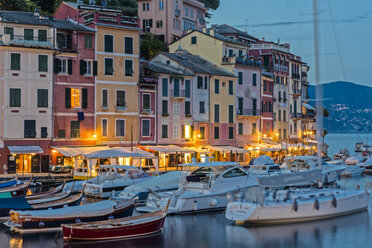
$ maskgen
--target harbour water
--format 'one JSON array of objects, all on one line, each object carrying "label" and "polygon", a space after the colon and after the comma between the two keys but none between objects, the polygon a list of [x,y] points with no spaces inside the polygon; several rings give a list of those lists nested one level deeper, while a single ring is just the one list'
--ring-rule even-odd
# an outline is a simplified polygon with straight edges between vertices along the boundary
[{"label": "harbour water", "polygon": [[[64,244],[60,234],[55,233],[34,235],[15,235],[8,233],[6,229],[0,229],[0,247],[20,248],[59,247],[99,248],[104,247],[116,248],[127,247],[149,247],[154,248],[173,247],[188,248],[192,247],[203,248],[211,247],[215,248],[224,247],[286,248],[295,247],[325,247],[346,247],[351,248],[372,247],[372,218],[371,207],[367,211],[347,216],[325,220],[294,224],[269,226],[238,226],[225,219],[223,212],[208,213],[193,215],[169,216],[166,220],[163,232],[152,236],[134,239],[105,242],[72,243]],[[353,152],[355,142],[360,140],[356,134],[328,134],[326,141],[330,146],[330,150],[337,152],[339,148],[345,147]],[[366,182],[372,182],[372,176],[362,176],[353,178],[343,178],[339,183],[342,188],[356,188],[358,184],[363,188]],[[371,133],[368,139],[372,141]],[[367,136],[361,136],[364,140]]]},{"label": "harbour water", "polygon": [[325,141],[329,146],[328,150],[328,154],[331,156],[336,153],[339,152],[339,149],[344,148],[348,149],[351,155],[355,154],[354,150],[355,148],[355,143],[358,142],[364,142],[370,145],[372,145],[372,133],[328,133],[325,137]]}]

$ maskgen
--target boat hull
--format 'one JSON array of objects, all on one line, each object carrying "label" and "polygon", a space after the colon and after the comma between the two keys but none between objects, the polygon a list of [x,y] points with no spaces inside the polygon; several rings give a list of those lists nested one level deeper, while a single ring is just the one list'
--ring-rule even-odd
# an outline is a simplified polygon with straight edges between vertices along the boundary
[{"label": "boat hull", "polygon": [[316,207],[315,198],[313,199],[301,201],[302,200],[297,200],[297,212],[291,200],[286,203],[281,202],[277,203],[271,203],[260,206],[254,203],[240,202],[233,202],[228,204],[225,215],[227,219],[234,221],[239,224],[245,223],[248,224],[273,224],[288,223],[308,221],[330,218],[354,213],[366,210],[369,204],[369,197],[367,193],[363,192],[353,194],[344,196],[340,195],[336,197],[337,203],[336,208],[332,201],[333,197],[329,196],[318,199],[319,206],[318,210]]},{"label": "boat hull", "polygon": [[165,216],[157,220],[149,222],[136,225],[128,226],[113,228],[98,228],[94,229],[84,228],[76,228],[72,225],[62,225],[63,233],[63,237],[65,241],[84,240],[100,240],[117,239],[130,238],[147,235],[153,234],[161,231],[165,220]]}]

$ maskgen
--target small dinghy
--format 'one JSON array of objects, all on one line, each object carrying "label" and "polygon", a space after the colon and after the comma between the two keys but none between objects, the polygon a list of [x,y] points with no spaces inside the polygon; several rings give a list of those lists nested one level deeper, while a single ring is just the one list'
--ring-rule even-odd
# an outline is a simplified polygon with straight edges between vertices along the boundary
[{"label": "small dinghy", "polygon": [[20,184],[19,185],[15,184],[12,186],[0,189],[0,198],[9,198],[13,197],[24,196],[26,193],[30,185],[32,178],[30,180],[24,183]]},{"label": "small dinghy", "polygon": [[61,224],[71,224],[76,223],[98,221],[131,216],[134,208],[134,201],[120,202],[109,200],[78,206],[66,207],[56,209],[39,210],[23,211],[16,211],[14,210],[10,211],[10,219],[3,224],[9,227],[11,231],[19,233],[29,233],[52,232],[61,230]]},{"label": "small dinghy", "polygon": [[129,238],[153,234],[162,230],[167,213],[168,204],[163,210],[151,213],[144,214],[136,216],[97,222],[62,225],[63,235],[64,241],[87,240],[105,240]]},{"label": "small dinghy", "polygon": [[34,200],[42,198],[47,198],[55,194],[62,192],[63,188],[64,189],[66,182],[63,183],[63,184],[58,187],[57,187],[52,190],[44,192],[36,193],[37,194],[26,195],[26,199],[29,200]]},{"label": "small dinghy", "polygon": [[17,179],[15,178],[13,179],[12,179],[5,181],[1,181],[0,184],[0,189],[7,188],[13,186],[17,184]]}]

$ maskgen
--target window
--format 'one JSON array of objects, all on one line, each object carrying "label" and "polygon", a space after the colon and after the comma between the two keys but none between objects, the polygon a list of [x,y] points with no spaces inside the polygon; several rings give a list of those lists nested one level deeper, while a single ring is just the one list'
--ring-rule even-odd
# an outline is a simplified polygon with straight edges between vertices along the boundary
[{"label": "window", "polygon": [[257,85],[257,75],[258,74],[254,73],[252,75],[252,85],[255,86]]},{"label": "window", "polygon": [[[279,135],[279,139],[282,139],[282,131],[280,128],[278,131]],[[291,130],[292,130],[292,126],[290,126]],[[290,132],[292,133],[292,131]]]},{"label": "window", "polygon": [[200,127],[199,129],[200,139],[203,140],[205,139],[205,127]]},{"label": "window", "polygon": [[71,108],[80,108],[81,106],[81,89],[73,88],[71,88]]},{"label": "window", "polygon": [[262,82],[264,83],[263,87],[264,85],[264,91],[267,91],[267,82],[266,81]]},{"label": "window", "polygon": [[163,97],[167,97],[168,95],[168,78],[163,78],[162,81],[162,95]]},{"label": "window", "polygon": [[242,72],[238,72],[238,74],[239,80],[238,82],[241,86],[243,83],[243,73]]},{"label": "window", "polygon": [[229,139],[234,139],[234,128],[233,127],[229,127],[228,131],[229,135]]},{"label": "window", "polygon": [[149,94],[143,94],[142,99],[142,109],[147,110],[151,109],[151,95]]},{"label": "window", "polygon": [[229,95],[233,95],[234,94],[233,85],[234,87],[233,81],[230,80],[229,83]]},{"label": "window", "polygon": [[38,55],[38,71],[41,72],[47,72],[48,70],[48,56],[46,55]]},{"label": "window", "polygon": [[102,133],[102,137],[107,137],[108,135],[108,119],[103,119],[101,120],[102,122],[102,129],[101,127],[102,131],[101,129]]},{"label": "window", "polygon": [[179,79],[174,79],[174,95],[175,97],[179,97],[180,95],[180,88]]},{"label": "window", "polygon": [[239,135],[243,135],[243,123],[239,123],[238,126],[238,133]]},{"label": "window", "polygon": [[33,36],[33,32],[34,30],[32,29],[24,29],[24,39],[27,40],[33,40],[34,34]]},{"label": "window", "polygon": [[113,51],[113,35],[104,35],[104,50],[105,52],[109,52],[112,53]]},{"label": "window", "polygon": [[215,94],[219,94],[219,80],[217,79],[215,79]]},{"label": "window", "polygon": [[36,136],[36,121],[34,120],[24,120],[24,138],[35,138]]},{"label": "window", "polygon": [[191,115],[191,105],[190,101],[185,101],[185,115]]},{"label": "window", "polygon": [[116,137],[124,137],[125,135],[125,120],[123,119],[116,119]]},{"label": "window", "polygon": [[[54,69],[56,74],[67,74],[69,71],[69,74],[72,74],[72,60],[63,59],[59,59],[55,58],[54,63],[55,63],[54,66],[55,67]],[[69,69],[68,67],[69,64]]]},{"label": "window", "polygon": [[196,36],[192,36],[191,39],[191,44],[197,44],[197,37]]},{"label": "window", "polygon": [[219,127],[214,127],[214,139],[219,139]]},{"label": "window", "polygon": [[204,78],[204,89],[208,89],[208,78],[206,75]]},{"label": "window", "polygon": [[185,11],[185,16],[188,16],[188,8],[186,6]]},{"label": "window", "polygon": [[297,121],[294,121],[294,134],[297,134]]},{"label": "window", "polygon": [[283,110],[283,120],[285,123],[286,119],[286,110]]},{"label": "window", "polygon": [[80,75],[92,75],[92,73],[93,61],[88,61],[80,60]]},{"label": "window", "polygon": [[11,70],[20,70],[20,59],[21,55],[18,53],[11,53]]},{"label": "window", "polygon": [[115,106],[120,107],[125,107],[126,105],[126,92],[123,90],[117,90],[116,93],[116,99],[117,105]]},{"label": "window", "polygon": [[20,107],[21,105],[21,89],[11,88],[10,89],[10,101],[9,106],[12,107]]},{"label": "window", "polygon": [[108,107],[108,90],[106,89],[102,89],[102,106],[104,107]]},{"label": "window", "polygon": [[65,138],[66,137],[66,133],[65,130],[58,130],[58,138]]},{"label": "window", "polygon": [[287,130],[285,129],[283,129],[283,138],[286,139],[287,135]]},{"label": "window", "polygon": [[105,58],[105,75],[113,75],[114,71],[113,66],[113,59],[111,58]]},{"label": "window", "polygon": [[145,119],[143,120],[142,121],[142,137],[149,137],[150,135],[150,120],[146,119]]},{"label": "window", "polygon": [[256,123],[253,123],[252,126],[252,133],[253,135],[256,134],[256,130],[257,132],[256,127]]},{"label": "window", "polygon": [[149,11],[150,6],[148,2],[146,6],[147,6],[147,11]]},{"label": "window", "polygon": [[204,101],[200,101],[199,104],[199,113],[204,114],[205,112],[205,102]]},{"label": "window", "polygon": [[40,107],[48,107],[48,89],[38,89],[37,92],[37,106]]},{"label": "window", "polygon": [[229,57],[233,57],[234,53],[233,55],[233,50],[231,49],[228,50],[229,53]]},{"label": "window", "polygon": [[278,110],[278,121],[281,121],[281,110]]},{"label": "window", "polygon": [[233,123],[234,121],[234,105],[229,105],[229,123]]},{"label": "window", "polygon": [[164,8],[164,2],[165,1],[161,0],[159,2],[159,10],[163,10]]},{"label": "window", "polygon": [[191,94],[191,85],[190,80],[185,80],[185,96],[186,98],[190,98]]},{"label": "window", "polygon": [[45,30],[38,30],[38,41],[45,42],[47,41],[47,31]]},{"label": "window", "polygon": [[143,11],[146,11],[146,3],[143,3],[142,7]]},{"label": "window", "polygon": [[179,139],[180,137],[180,133],[179,124],[174,124],[173,127],[173,138],[175,139]]},{"label": "window", "polygon": [[166,100],[162,100],[162,114],[164,115],[168,115],[168,101]]},{"label": "window", "polygon": [[190,9],[190,17],[193,18],[193,9]]},{"label": "window", "polygon": [[266,133],[270,133],[270,123],[269,122],[265,123],[267,124],[266,127]]},{"label": "window", "polygon": [[179,114],[180,112],[180,102],[179,101],[175,101],[173,104],[173,114]]},{"label": "window", "polygon": [[70,137],[73,138],[80,138],[80,121],[71,121],[71,130]]},{"label": "window", "polygon": [[4,34],[9,34],[10,36],[10,40],[13,40],[14,38],[14,28],[10,27],[4,27]]},{"label": "window", "polygon": [[197,88],[199,89],[203,89],[203,77],[199,76],[197,78]]},{"label": "window", "polygon": [[214,121],[215,123],[219,123],[220,119],[219,121],[219,112],[220,108],[218,107],[221,107],[217,104],[215,104],[214,109]]},{"label": "window", "polygon": [[85,35],[84,36],[84,47],[87,49],[92,49],[93,45],[92,42],[93,44],[93,40],[92,35],[88,34],[87,34]]},{"label": "window", "polygon": [[129,77],[133,76],[133,61],[131,60],[125,60],[125,76],[129,76]]},{"label": "window", "polygon": [[162,125],[162,138],[168,138],[168,125]]},{"label": "window", "polygon": [[133,54],[133,38],[131,37],[125,37],[124,40],[125,49],[124,52],[126,54]]}]

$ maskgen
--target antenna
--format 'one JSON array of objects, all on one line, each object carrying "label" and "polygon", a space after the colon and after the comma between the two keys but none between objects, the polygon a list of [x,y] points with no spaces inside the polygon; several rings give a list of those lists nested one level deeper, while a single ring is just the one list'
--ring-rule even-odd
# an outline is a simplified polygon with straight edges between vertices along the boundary
[{"label": "antenna", "polygon": [[248,19],[245,19],[245,32],[247,33]]}]

